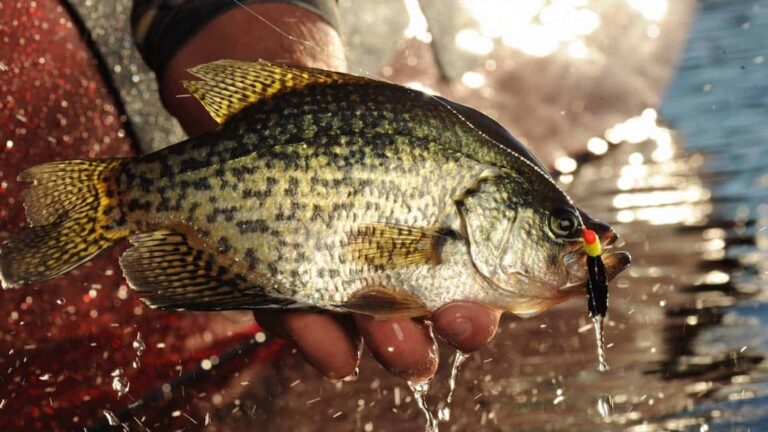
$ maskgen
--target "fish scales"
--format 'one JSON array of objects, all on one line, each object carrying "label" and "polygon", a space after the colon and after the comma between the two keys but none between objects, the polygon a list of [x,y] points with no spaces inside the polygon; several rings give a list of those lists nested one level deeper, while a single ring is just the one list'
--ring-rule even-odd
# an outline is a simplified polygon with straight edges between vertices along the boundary
[{"label": "fish scales", "polygon": [[[129,237],[133,245],[119,259],[128,283],[150,306],[168,309],[216,310],[305,307],[364,313],[379,316],[420,316],[454,300],[471,300],[522,315],[534,314],[587,290],[586,258],[581,240],[581,228],[594,230],[607,246],[617,238],[611,229],[578,209],[529,152],[496,122],[467,106],[396,85],[340,73],[261,62],[252,63],[224,60],[195,67],[189,71],[201,80],[183,83],[222,127],[217,130],[135,159],[52,162],[27,169],[19,178],[33,184],[23,193],[30,226],[0,244],[0,281],[5,288],[42,281],[66,273],[118,241]],[[606,282],[628,266],[629,254],[611,251],[602,254]]]},{"label": "fish scales", "polygon": [[456,126],[446,122],[443,111],[426,112],[421,95],[411,96],[413,108],[386,88],[321,87],[247,108],[227,123],[219,136],[209,134],[128,164],[119,177],[128,221],[138,232],[161,226],[189,226],[210,249],[243,266],[248,273],[280,282],[271,293],[296,298],[306,303],[327,305],[346,302],[352,294],[367,284],[380,283],[371,268],[345,258],[349,234],[358,224],[379,223],[428,227],[439,226],[462,193],[474,185],[492,167],[457,152],[461,135],[444,133]]}]

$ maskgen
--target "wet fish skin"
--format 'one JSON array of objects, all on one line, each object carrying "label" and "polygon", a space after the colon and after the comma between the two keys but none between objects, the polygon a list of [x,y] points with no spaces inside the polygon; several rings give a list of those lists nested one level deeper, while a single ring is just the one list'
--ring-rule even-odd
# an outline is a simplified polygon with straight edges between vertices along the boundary
[{"label": "wet fish skin", "polygon": [[384,85],[377,87],[325,86],[251,107],[229,120],[219,132],[186,142],[125,165],[117,181],[124,195],[122,208],[131,231],[146,231],[165,226],[184,226],[192,230],[208,248],[212,248],[249,275],[278,282],[270,287],[270,293],[300,299],[305,303],[326,305],[342,303],[365,284],[380,282],[371,269],[350,261],[345,252],[347,236],[358,225],[376,223],[439,228],[441,221],[454,211],[453,202],[482,178],[498,170],[495,166],[466,156],[473,145],[465,137],[476,138],[455,121],[448,110],[405,89]]},{"label": "wet fish skin", "polygon": [[[340,80],[283,91],[254,102],[228,118],[219,130],[118,165],[110,173],[108,192],[98,210],[110,220],[103,231],[133,236],[134,245],[121,260],[129,281],[153,305],[165,308],[210,310],[292,306],[345,310],[382,315],[397,313],[420,315],[453,300],[473,300],[522,314],[536,313],[575,294],[558,289],[573,279],[562,259],[578,249],[580,242],[556,237],[548,226],[553,213],[565,209],[578,213],[570,200],[537,165],[493,141],[440,100],[400,86],[361,79]],[[0,250],[0,270],[5,284],[41,280],[35,273],[14,278],[4,245]],[[392,250],[367,250],[386,246]]]}]

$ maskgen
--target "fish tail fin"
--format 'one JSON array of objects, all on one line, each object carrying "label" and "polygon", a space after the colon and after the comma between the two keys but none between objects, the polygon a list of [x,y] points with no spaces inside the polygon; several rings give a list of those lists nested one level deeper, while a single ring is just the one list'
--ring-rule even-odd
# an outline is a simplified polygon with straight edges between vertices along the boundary
[{"label": "fish tail fin", "polygon": [[54,278],[73,269],[129,234],[128,230],[119,224],[118,216],[120,211],[116,197],[116,171],[125,163],[126,159],[110,159],[106,160],[76,160],[47,163],[30,168],[19,175],[19,180],[33,183],[22,194],[30,226],[13,235],[0,246],[0,284],[4,289]]}]

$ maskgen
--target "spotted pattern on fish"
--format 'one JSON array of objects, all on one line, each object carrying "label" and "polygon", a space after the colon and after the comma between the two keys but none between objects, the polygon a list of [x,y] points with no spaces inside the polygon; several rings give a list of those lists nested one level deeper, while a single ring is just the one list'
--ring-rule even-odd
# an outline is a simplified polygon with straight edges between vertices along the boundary
[{"label": "spotted pattern on fish", "polygon": [[219,132],[185,142],[127,165],[118,180],[128,200],[126,209],[135,230],[146,230],[159,226],[186,224],[199,233],[208,233],[204,240],[234,261],[244,261],[248,271],[265,274],[278,281],[281,288],[312,302],[342,302],[368,281],[370,269],[349,261],[344,248],[354,227],[367,223],[379,222],[436,228],[453,209],[453,202],[484,175],[497,171],[493,166],[463,153],[468,137],[476,141],[483,138],[455,126],[450,112],[439,104],[424,104],[423,96],[405,89],[344,85],[312,88],[252,106],[233,117]]},{"label": "spotted pattern on fish", "polygon": [[[192,70],[201,80],[186,85],[222,126],[217,130],[133,160],[67,161],[33,168],[27,209],[31,222],[42,224],[16,234],[0,247],[0,281],[4,287],[43,280],[66,272],[120,239],[130,237],[133,244],[120,261],[129,284],[154,307],[209,310],[272,307],[307,307],[380,314],[402,311],[410,316],[421,315],[455,299],[474,300],[517,313],[534,314],[575,294],[584,275],[565,266],[566,257],[576,263],[584,251],[567,236],[559,238],[548,228],[553,214],[580,215],[572,202],[518,142],[514,150],[498,143],[505,135],[493,129],[500,125],[465,106],[402,87],[344,74],[258,62],[219,61]],[[628,255],[606,255],[609,278],[628,265]],[[68,197],[62,202],[49,193],[56,190]]]}]

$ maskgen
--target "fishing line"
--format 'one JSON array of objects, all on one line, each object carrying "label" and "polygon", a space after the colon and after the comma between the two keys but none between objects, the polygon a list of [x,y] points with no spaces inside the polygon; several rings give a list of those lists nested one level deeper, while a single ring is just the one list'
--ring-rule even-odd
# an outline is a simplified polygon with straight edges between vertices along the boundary
[{"label": "fishing line", "polygon": [[[608,290],[605,265],[602,260],[603,249],[598,235],[593,231],[587,228],[580,213],[576,209],[576,216],[582,231],[582,245],[586,254],[587,268],[587,276],[588,314],[593,319],[598,339],[599,369],[602,371],[607,369],[602,334],[602,321],[607,313],[608,299]],[[569,204],[575,209],[577,208],[572,200],[549,173],[545,172],[538,166],[492,138],[470,122],[444,101],[432,94],[419,92],[427,95],[447,109],[461,121],[477,133],[510,155],[531,167],[549,181],[562,195]],[[292,41],[302,44],[338,61],[342,64],[347,64],[347,58],[336,54],[327,49],[316,44],[311,41],[294,36],[281,29],[258,13],[249,8],[241,0],[231,0],[237,5],[284,37]],[[355,71],[360,75],[391,84],[397,84],[385,78],[359,68]]]},{"label": "fishing line", "polygon": [[[444,101],[437,97],[428,93],[421,92],[443,106],[470,128],[508,154],[531,167],[549,181],[562,195],[571,206],[576,207],[572,200],[552,177],[549,173],[545,172],[538,166],[497,141],[482,131],[466,119]],[[249,8],[240,0],[231,0],[237,5],[284,37],[309,47],[342,63],[347,64],[347,58],[333,53],[328,49],[320,46],[311,41],[294,36],[281,29],[258,13]],[[599,265],[595,264],[587,267],[594,270],[589,272],[590,275],[595,273],[595,278],[590,278],[589,285],[601,286],[605,284],[605,269],[599,256],[591,258],[588,253],[588,262],[599,260]],[[359,68],[355,71],[362,75],[384,82],[396,85],[398,84],[385,78]],[[586,231],[586,227],[578,210],[576,214],[580,226]],[[589,312],[592,316],[592,306]]]},{"label": "fishing line", "polygon": [[[245,10],[251,15],[255,17],[284,37],[288,38],[290,40],[312,48],[323,54],[328,56],[344,64],[347,64],[347,57],[333,53],[329,49],[319,46],[311,41],[294,36],[281,29],[258,13],[248,7],[241,0],[230,0],[234,3]],[[362,75],[373,78],[377,80],[389,83],[394,84],[386,79],[358,68],[356,71]]]},{"label": "fishing line", "polygon": [[[445,107],[447,109],[461,121],[481,136],[488,140],[512,156],[533,168],[537,172],[547,179],[560,192],[570,205],[575,206],[572,200],[553,179],[549,174],[542,171],[539,167],[500,143],[481,131],[457,112],[448,104],[433,95],[422,92]],[[294,36],[281,29],[258,13],[249,8],[241,0],[232,0],[233,3],[244,9],[250,14],[260,20],[278,33],[292,41],[305,45],[346,64],[347,60],[346,57],[334,54],[329,49],[319,46],[311,41]],[[385,78],[358,68],[356,71],[362,75],[384,82],[397,85],[397,84]],[[581,226],[584,225],[580,215],[577,214]],[[410,89],[414,91],[418,90]]]}]

